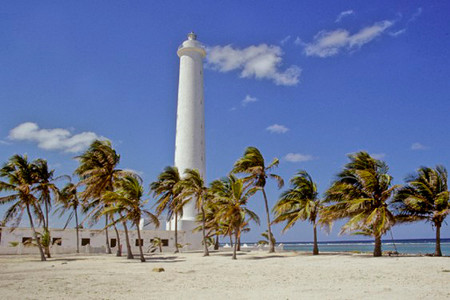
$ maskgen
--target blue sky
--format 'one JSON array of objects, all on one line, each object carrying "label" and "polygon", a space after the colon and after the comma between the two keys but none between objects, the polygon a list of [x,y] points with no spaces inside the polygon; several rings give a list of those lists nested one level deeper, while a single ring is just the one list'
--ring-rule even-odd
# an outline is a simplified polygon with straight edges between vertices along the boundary
[{"label": "blue sky", "polygon": [[[277,171],[287,181],[298,169],[305,169],[315,178],[322,193],[346,162],[348,153],[364,150],[387,162],[396,184],[402,183],[404,177],[422,165],[431,166],[442,164],[450,168],[449,148],[450,76],[450,4],[446,1],[378,1],[372,4],[360,1],[132,1],[3,1],[0,5],[0,98],[2,110],[0,121],[0,160],[4,162],[15,153],[28,154],[30,158],[46,158],[58,174],[71,174],[78,164],[73,159],[94,137],[107,137],[121,155],[121,168],[132,169],[141,173],[147,186],[165,166],[173,164],[178,73],[179,62],[175,51],[192,29],[209,50],[204,71],[205,91],[207,180],[211,181],[228,173],[236,159],[251,145],[259,148],[268,161],[277,156],[282,161]],[[429,223],[393,227],[395,238],[435,237]],[[278,234],[282,226],[274,226],[279,241],[312,240],[312,230],[308,224],[302,223],[283,235]],[[337,237],[339,223],[330,234],[320,233],[319,240],[357,239],[353,236]],[[261,196],[255,196],[249,205],[264,219]],[[270,181],[267,186],[270,205],[274,204],[280,192]],[[246,240],[257,240],[266,226],[263,221],[261,227],[253,226]],[[450,237],[450,226],[444,226],[441,237]],[[62,222],[55,219],[53,225],[58,227]]]}]

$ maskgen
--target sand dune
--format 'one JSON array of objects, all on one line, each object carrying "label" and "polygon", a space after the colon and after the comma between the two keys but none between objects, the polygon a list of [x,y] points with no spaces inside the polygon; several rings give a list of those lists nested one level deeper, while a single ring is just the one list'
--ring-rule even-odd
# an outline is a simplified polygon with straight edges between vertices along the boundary
[{"label": "sand dune", "polygon": [[[80,256],[57,256],[46,262],[40,262],[36,256],[0,256],[0,294],[3,299],[255,299],[450,299],[450,258],[422,257],[387,257],[375,258],[363,255],[325,255],[315,256],[286,252],[271,255],[263,252],[240,253],[237,261],[230,260],[231,253],[212,253],[210,257],[202,257],[201,253],[166,254],[149,256],[147,263],[140,263],[138,259],[132,261],[110,255]],[[151,270],[160,266],[166,271],[158,273]]]}]

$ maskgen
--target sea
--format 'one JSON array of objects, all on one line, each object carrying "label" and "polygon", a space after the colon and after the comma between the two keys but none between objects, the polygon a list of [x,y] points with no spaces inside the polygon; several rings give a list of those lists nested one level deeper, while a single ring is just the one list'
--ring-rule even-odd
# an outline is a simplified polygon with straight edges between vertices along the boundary
[{"label": "sea", "polygon": [[[413,254],[420,255],[433,254],[435,250],[435,239],[399,239],[395,240],[382,240],[382,251],[396,251],[400,254]],[[358,241],[336,241],[318,242],[319,252],[339,252],[362,253],[367,252],[372,253],[374,246],[374,240],[366,240],[362,241]],[[312,252],[313,246],[313,242],[282,242],[285,251],[289,251]],[[441,247],[442,255],[446,256],[450,256],[450,238],[441,238]]]},{"label": "sea", "polygon": [[[419,254],[423,255],[428,254],[433,254],[435,250],[435,239],[400,239],[396,240],[382,240],[382,251],[396,251],[401,254]],[[374,245],[374,241],[367,240],[369,241],[342,241],[318,242],[319,250],[321,252],[373,252]],[[313,248],[313,244],[308,242],[285,242],[284,245],[284,250],[289,251],[312,251]],[[441,239],[441,250],[443,255],[450,255],[450,239]]]}]

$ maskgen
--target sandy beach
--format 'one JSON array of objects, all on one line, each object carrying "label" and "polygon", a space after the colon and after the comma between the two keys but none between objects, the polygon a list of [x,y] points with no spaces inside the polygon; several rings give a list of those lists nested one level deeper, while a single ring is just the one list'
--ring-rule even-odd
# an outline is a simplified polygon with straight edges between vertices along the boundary
[{"label": "sandy beach", "polygon": [[[409,299],[450,299],[450,257],[388,257],[374,258],[367,255],[334,255],[328,254],[317,256],[288,252],[271,254],[256,252],[241,253],[236,261],[231,260],[230,253],[212,253],[210,257],[202,257],[202,253],[157,254],[147,257],[147,263],[140,263],[138,259],[130,260],[112,255],[72,256],[57,256],[46,262],[40,262],[36,256],[0,256],[0,293],[3,299],[231,299]],[[165,272],[153,272],[153,268],[164,268]]]}]

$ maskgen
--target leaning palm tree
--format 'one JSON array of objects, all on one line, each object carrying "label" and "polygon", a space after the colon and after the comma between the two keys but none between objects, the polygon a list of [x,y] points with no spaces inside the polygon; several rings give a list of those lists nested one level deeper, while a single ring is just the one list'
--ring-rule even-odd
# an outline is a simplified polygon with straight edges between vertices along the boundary
[{"label": "leaning palm tree", "polygon": [[290,179],[291,188],[284,192],[272,210],[275,214],[275,219],[272,223],[278,223],[286,221],[286,225],[283,230],[283,232],[292,227],[299,220],[308,220],[313,226],[314,243],[313,250],[313,255],[318,255],[319,251],[317,241],[317,220],[321,206],[321,202],[318,197],[317,186],[314,182],[309,174],[305,170],[300,170],[294,177]]},{"label": "leaning palm tree", "polygon": [[[113,191],[113,185],[115,180],[127,173],[117,168],[120,160],[120,157],[112,147],[111,142],[106,140],[100,141],[96,139],[82,155],[76,157],[79,161],[79,165],[75,172],[80,178],[79,185],[86,187],[81,194],[82,202],[89,203],[86,207],[92,211],[88,215],[94,223],[97,222],[105,207],[102,201],[102,195],[108,191]],[[111,254],[107,226],[105,226],[107,253]],[[104,215],[106,225],[109,223],[110,215]]]},{"label": "leaning palm tree", "polygon": [[0,177],[7,179],[4,181],[0,181],[0,192],[11,192],[10,195],[0,197],[0,204],[10,203],[13,202],[12,206],[6,211],[5,217],[3,223],[5,223],[14,220],[13,228],[17,227],[21,220],[24,210],[27,212],[31,228],[39,250],[42,262],[46,260],[38,234],[35,229],[32,214],[32,210],[38,216],[38,220],[43,220],[43,215],[36,196],[36,191],[37,179],[36,168],[34,164],[28,161],[27,156],[14,155],[9,160],[0,170]]},{"label": "leaning palm tree", "polygon": [[369,235],[375,238],[374,256],[381,256],[381,237],[395,224],[395,218],[390,210],[391,198],[398,186],[391,186],[392,178],[388,173],[388,166],[384,162],[374,159],[366,152],[357,152],[359,153],[349,155],[350,162],[346,164],[343,170],[338,174],[336,179],[326,193],[326,197],[324,202],[330,205],[322,209],[321,219],[321,223],[326,224],[331,224],[333,220],[344,219],[348,219],[347,223],[341,228],[340,234],[348,232],[355,232],[359,234]]},{"label": "leaning palm tree", "polygon": [[78,208],[81,204],[78,198],[76,185],[70,182],[68,182],[60,192],[58,199],[58,203],[60,204],[58,208],[55,212],[60,211],[60,218],[69,210],[69,214],[67,220],[64,226],[64,230],[68,226],[69,222],[75,217],[75,221],[76,237],[77,248],[76,252],[79,253],[79,244],[80,246],[79,237],[79,227],[78,212]]},{"label": "leaning palm tree", "polygon": [[181,178],[177,167],[167,166],[163,172],[159,174],[157,181],[150,184],[150,189],[155,197],[157,197],[156,204],[156,211],[158,218],[165,210],[167,213],[167,221],[174,220],[175,238],[175,253],[179,253],[178,244],[178,218],[182,215],[184,200],[179,196],[182,190],[180,184]]},{"label": "leaning palm tree", "polygon": [[185,177],[180,184],[182,188],[180,195],[179,194],[180,199],[188,199],[184,202],[195,200],[195,205],[202,217],[202,231],[204,250],[204,256],[209,256],[209,253],[207,244],[206,227],[206,223],[205,204],[207,196],[207,188],[205,185],[204,180],[202,176],[198,170],[186,169],[184,173]]},{"label": "leaning palm tree", "polygon": [[146,262],[143,254],[139,224],[141,219],[145,215],[159,228],[159,220],[156,216],[144,208],[144,204],[148,202],[148,200],[144,201],[142,198],[144,191],[142,185],[142,180],[137,176],[127,175],[116,182],[117,188],[115,191],[109,191],[104,194],[103,201],[107,204],[112,204],[105,207],[103,214],[112,214],[120,212],[124,214],[119,218],[113,222],[131,221],[134,226],[136,227],[138,236],[139,243],[140,258],[141,262]]},{"label": "leaning palm tree", "polygon": [[265,206],[267,222],[269,238],[269,252],[275,252],[275,246],[272,242],[272,236],[270,216],[267,197],[265,190],[266,181],[268,177],[276,180],[279,188],[283,187],[284,183],[283,179],[278,175],[271,173],[271,170],[279,164],[279,160],[276,158],[273,159],[272,163],[267,166],[266,167],[264,158],[258,149],[254,147],[248,147],[245,151],[244,156],[237,160],[232,171],[234,173],[243,173],[248,174],[244,180],[259,188],[263,194]]},{"label": "leaning palm tree", "polygon": [[435,256],[442,256],[440,244],[440,229],[446,217],[450,213],[450,208],[448,184],[448,173],[444,166],[437,166],[433,169],[428,167],[422,167],[418,169],[416,174],[412,174],[404,180],[408,183],[398,191],[395,198],[395,203],[399,213],[396,218],[401,222],[406,222],[424,220],[431,222],[436,229],[436,237]]},{"label": "leaning palm tree", "polygon": [[253,220],[259,225],[259,217],[252,211],[247,208],[246,205],[250,197],[256,193],[258,189],[257,187],[245,188],[243,179],[237,179],[234,175],[230,175],[228,178],[224,179],[224,187],[229,187],[229,192],[222,194],[220,191],[216,196],[216,200],[218,203],[218,210],[216,217],[218,221],[223,221],[229,226],[229,231],[234,233],[234,243],[232,259],[236,259],[236,253],[238,249],[241,233],[244,227],[248,224],[249,220]]}]

